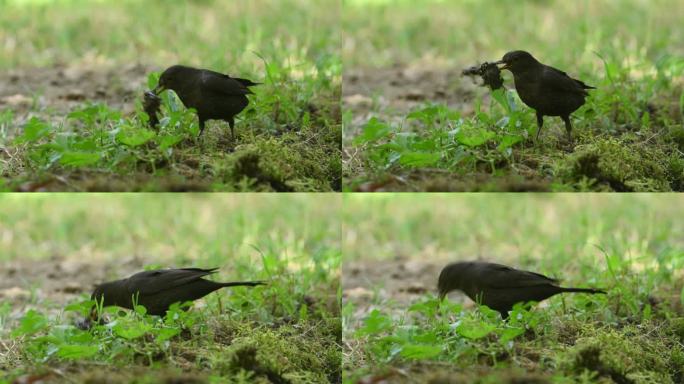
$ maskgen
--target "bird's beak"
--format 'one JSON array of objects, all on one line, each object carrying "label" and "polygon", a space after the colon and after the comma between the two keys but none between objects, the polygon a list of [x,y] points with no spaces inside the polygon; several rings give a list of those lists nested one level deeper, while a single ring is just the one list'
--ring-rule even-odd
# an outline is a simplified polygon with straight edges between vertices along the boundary
[{"label": "bird's beak", "polygon": [[160,95],[158,94],[165,90],[165,88],[162,84],[158,84],[152,92],[156,95]]},{"label": "bird's beak", "polygon": [[509,65],[505,62],[502,60],[499,61],[495,62],[494,64],[498,65],[500,64],[504,64],[504,66],[499,69],[509,69]]}]

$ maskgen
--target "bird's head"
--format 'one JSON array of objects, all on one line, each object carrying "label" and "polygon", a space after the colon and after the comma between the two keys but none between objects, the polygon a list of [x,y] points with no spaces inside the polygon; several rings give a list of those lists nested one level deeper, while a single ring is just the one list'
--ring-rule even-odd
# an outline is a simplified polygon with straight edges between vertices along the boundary
[{"label": "bird's head", "polygon": [[449,292],[456,290],[463,290],[464,274],[466,271],[468,263],[462,262],[458,262],[449,264],[443,268],[439,276],[438,283],[438,288],[439,300],[442,301]]},{"label": "bird's head", "polygon": [[494,64],[505,64],[501,69],[507,69],[514,73],[518,72],[522,72],[539,64],[539,63],[530,53],[521,50],[517,50],[506,53],[501,60]]},{"label": "bird's head", "polygon": [[152,91],[157,95],[167,89],[175,90],[182,81],[187,78],[187,73],[193,70],[188,67],[180,65],[175,65],[166,69],[161,75],[159,79],[157,87]]},{"label": "bird's head", "polygon": [[91,300],[97,301],[97,305],[103,304],[101,305],[104,307],[112,305],[115,305],[113,295],[111,289],[114,282],[104,283],[96,286],[91,295]]}]

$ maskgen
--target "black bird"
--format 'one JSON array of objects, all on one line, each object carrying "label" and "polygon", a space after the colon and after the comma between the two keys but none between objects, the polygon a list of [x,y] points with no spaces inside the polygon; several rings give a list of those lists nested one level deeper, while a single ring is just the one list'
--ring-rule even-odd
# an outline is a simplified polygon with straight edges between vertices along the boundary
[{"label": "black bird", "polygon": [[506,319],[510,311],[516,303],[539,302],[559,293],[570,292],[581,292],[593,294],[607,293],[603,290],[590,288],[569,288],[559,287],[556,280],[537,273],[515,269],[499,264],[485,262],[474,261],[470,262],[455,262],[444,267],[439,276],[438,285],[439,297],[441,301],[450,291],[459,290],[463,292],[472,300],[485,305],[501,313],[502,318]]},{"label": "black bird", "polygon": [[198,69],[180,65],[175,65],[166,69],[161,75],[157,87],[153,90],[154,94],[158,94],[164,90],[171,89],[176,93],[187,108],[194,108],[197,112],[201,136],[207,120],[215,119],[227,121],[231,130],[231,136],[234,137],[234,116],[241,112],[249,103],[246,95],[254,93],[248,88],[260,84],[247,79],[238,78],[205,69]]},{"label": "black bird", "polygon": [[536,136],[537,141],[543,125],[543,116],[560,116],[564,121],[568,136],[572,139],[571,133],[572,127],[569,117],[571,113],[575,111],[585,103],[585,99],[588,95],[587,89],[596,89],[579,80],[571,78],[564,72],[550,66],[545,65],[536,60],[529,52],[519,50],[506,53],[502,59],[495,64],[506,64],[501,68],[510,70],[514,77],[515,88],[522,101],[536,111],[538,130]]},{"label": "black bird", "polygon": [[163,316],[173,303],[192,301],[203,297],[214,291],[224,287],[241,286],[250,286],[265,285],[264,281],[229,282],[223,283],[202,279],[202,277],[215,273],[217,269],[182,268],[184,269],[164,269],[139,272],[127,278],[101,284],[94,289],[91,298],[99,303],[103,301],[103,306],[117,306],[133,310],[133,299],[137,300],[137,304],[145,307],[148,314]]}]

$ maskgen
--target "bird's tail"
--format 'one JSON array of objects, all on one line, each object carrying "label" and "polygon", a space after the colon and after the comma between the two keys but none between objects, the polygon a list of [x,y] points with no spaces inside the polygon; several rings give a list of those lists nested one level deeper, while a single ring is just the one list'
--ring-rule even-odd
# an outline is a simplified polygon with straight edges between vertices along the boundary
[{"label": "bird's tail", "polygon": [[587,288],[562,288],[562,292],[577,292],[595,294],[606,294],[607,292],[601,289]]},{"label": "bird's tail", "polygon": [[248,87],[253,86],[260,85],[263,83],[260,83],[254,82],[248,79],[240,78],[231,78],[242,84],[243,86]]},{"label": "bird's tail", "polygon": [[243,281],[241,282],[232,282],[218,283],[223,287],[244,286],[249,286],[251,287],[261,285],[265,285],[268,283],[265,281]]}]

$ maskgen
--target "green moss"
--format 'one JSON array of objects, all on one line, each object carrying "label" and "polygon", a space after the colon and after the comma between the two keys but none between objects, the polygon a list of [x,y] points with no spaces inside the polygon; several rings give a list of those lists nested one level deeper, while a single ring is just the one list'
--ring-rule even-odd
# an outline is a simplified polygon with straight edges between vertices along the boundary
[{"label": "green moss", "polygon": [[296,325],[285,325],[275,329],[244,327],[237,331],[228,348],[224,352],[214,355],[215,361],[211,371],[217,374],[238,377],[250,376],[250,382],[279,383],[314,383],[339,382],[341,377],[341,346],[335,342],[336,327],[324,322],[310,323],[301,322]]},{"label": "green moss", "polygon": [[677,163],[670,162],[670,157],[657,146],[649,146],[637,143],[630,143],[614,138],[598,139],[592,143],[578,146],[573,154],[567,157],[561,164],[559,168],[559,176],[567,182],[579,182],[585,179],[591,179],[600,184],[606,184],[616,191],[667,191],[672,189],[671,183],[681,181],[682,175],[677,172]]},{"label": "green moss", "polygon": [[574,347],[570,348],[566,353],[561,355],[561,369],[570,374],[580,376],[590,372],[599,377],[606,377],[617,383],[674,383],[678,375],[677,361],[681,359],[682,346],[668,343],[668,339],[661,336],[657,327],[653,327],[650,332],[646,332],[640,327],[647,327],[643,325],[638,328],[634,326],[629,326],[619,330],[598,331],[594,335],[578,339]]},{"label": "green moss", "polygon": [[675,318],[670,320],[670,329],[679,339],[683,344],[684,342],[684,318]]},{"label": "green moss", "polygon": [[215,164],[215,169],[219,177],[224,183],[233,184],[245,182],[251,185],[255,190],[271,190],[284,192],[293,191],[332,190],[334,185],[332,174],[339,169],[339,161],[332,161],[321,148],[301,148],[302,145],[288,144],[288,140],[273,138],[268,138],[237,148],[235,154]]}]

